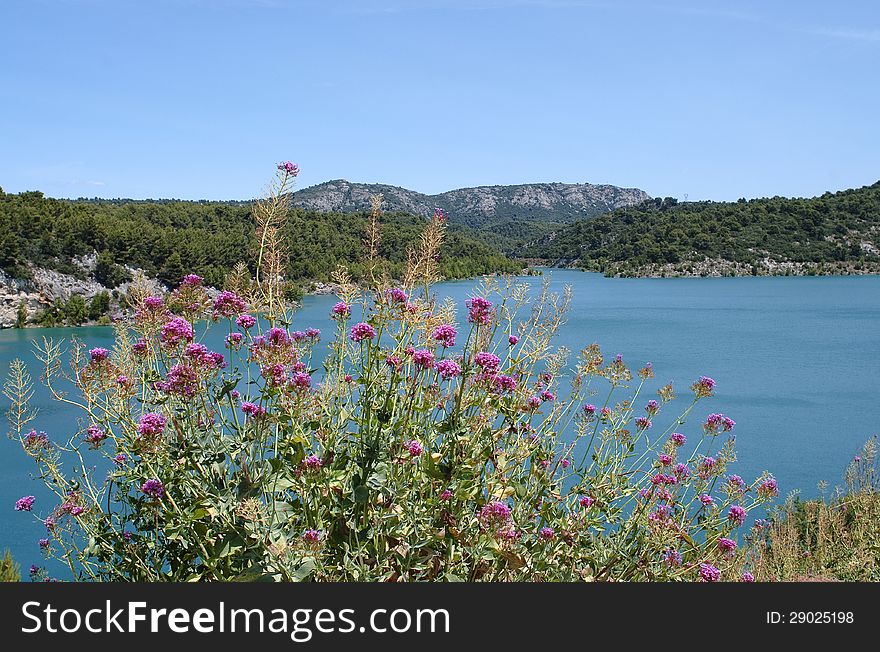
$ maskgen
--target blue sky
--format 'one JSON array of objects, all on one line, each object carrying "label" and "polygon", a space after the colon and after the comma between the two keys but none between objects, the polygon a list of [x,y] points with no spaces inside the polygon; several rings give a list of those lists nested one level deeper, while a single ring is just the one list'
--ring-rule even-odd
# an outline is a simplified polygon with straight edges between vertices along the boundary
[{"label": "blue sky", "polygon": [[771,195],[804,196],[868,184],[880,178],[880,2],[780,2],[521,0],[0,0],[0,187],[9,192],[38,189],[53,197],[100,197],[246,199],[258,194],[280,159],[291,159],[301,165],[300,188],[334,178],[388,183],[430,193],[466,186],[551,181],[604,183],[640,187],[652,195],[723,200]]}]

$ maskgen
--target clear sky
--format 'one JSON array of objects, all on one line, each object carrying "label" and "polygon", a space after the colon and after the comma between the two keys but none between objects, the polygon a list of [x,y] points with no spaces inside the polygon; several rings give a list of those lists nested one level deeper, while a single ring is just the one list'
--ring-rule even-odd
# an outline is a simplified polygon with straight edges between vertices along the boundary
[{"label": "clear sky", "polygon": [[651,195],[723,200],[771,195],[806,196],[872,183],[880,179],[880,1],[865,1],[541,0],[0,0],[0,187],[9,192],[37,189],[53,197],[94,197],[246,199],[258,194],[279,160],[289,159],[301,165],[300,188],[334,178],[394,184],[429,193],[467,186],[550,181],[605,183],[642,188]]}]

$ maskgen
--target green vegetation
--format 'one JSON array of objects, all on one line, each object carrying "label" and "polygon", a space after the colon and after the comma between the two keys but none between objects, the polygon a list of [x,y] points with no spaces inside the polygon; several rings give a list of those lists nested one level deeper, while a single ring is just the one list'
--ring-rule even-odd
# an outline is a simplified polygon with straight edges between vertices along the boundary
[{"label": "green vegetation", "polygon": [[21,579],[19,566],[14,560],[8,548],[1,559],[0,557],[0,582],[17,582]]},{"label": "green vegetation", "polygon": [[665,266],[687,272],[693,263],[708,258],[735,264],[737,273],[768,273],[767,260],[811,264],[806,273],[843,272],[876,269],[880,264],[880,186],[879,182],[871,186],[805,199],[770,198],[727,202],[700,202],[680,203],[671,198],[649,200],[636,207],[620,209],[591,220],[582,220],[520,249],[518,254],[581,266],[608,274],[640,275]]},{"label": "green vegetation", "polygon": [[36,317],[36,321],[39,325],[48,327],[63,326],[79,326],[89,321],[96,321],[100,323],[109,323],[110,295],[106,292],[101,292],[87,302],[83,296],[75,294],[65,301],[59,298],[49,307],[41,311]]},{"label": "green vegetation", "polygon": [[775,510],[772,522],[755,537],[750,549],[751,563],[759,580],[780,581],[880,581],[880,480],[876,468],[878,441],[874,436],[853,460],[846,472],[845,485],[830,496],[806,501],[792,495],[780,508]]},{"label": "green vegetation", "polygon": [[[251,258],[254,228],[249,203],[219,202],[100,200],[62,200],[46,198],[39,192],[5,194],[0,191],[0,268],[15,277],[28,278],[28,262],[82,278],[87,274],[73,259],[99,252],[93,277],[109,288],[128,280],[129,275],[122,265],[140,268],[169,284],[176,284],[185,273],[198,273],[208,285],[221,286],[234,264]],[[359,257],[368,214],[321,213],[294,208],[283,233],[289,254],[288,277],[296,281],[326,281],[338,262],[353,263]],[[463,226],[452,226],[441,254],[441,273],[448,278],[462,278],[498,271],[514,272],[520,267]],[[406,248],[417,241],[426,220],[401,213],[392,213],[382,216],[383,244],[381,253],[390,263],[391,275],[402,272]],[[78,320],[82,306],[56,307],[68,322]],[[352,270],[355,280],[364,270],[356,264]]]},{"label": "green vegetation", "polygon": [[27,302],[23,300],[19,304],[16,311],[16,318],[15,327],[20,329],[25,327],[27,323],[28,311]]}]

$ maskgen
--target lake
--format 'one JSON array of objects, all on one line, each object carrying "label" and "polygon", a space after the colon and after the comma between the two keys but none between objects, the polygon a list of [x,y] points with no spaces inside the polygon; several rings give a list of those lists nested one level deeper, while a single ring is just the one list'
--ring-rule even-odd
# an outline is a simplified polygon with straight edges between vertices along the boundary
[{"label": "lake", "polygon": [[[681,396],[689,394],[688,385],[701,374],[717,380],[716,398],[701,403],[693,418],[700,419],[710,412],[722,412],[735,419],[739,460],[732,471],[750,481],[766,469],[776,474],[783,495],[796,489],[806,497],[818,495],[817,482],[841,483],[844,469],[862,444],[879,430],[874,405],[880,395],[878,372],[880,357],[880,277],[759,277],[704,279],[606,279],[600,275],[567,270],[552,270],[552,285],[560,290],[567,283],[574,288],[572,311],[556,342],[575,351],[596,341],[609,356],[620,352],[633,368],[652,361],[657,375],[653,388],[672,380]],[[15,442],[3,437],[0,443],[0,551],[8,546],[25,571],[31,563],[41,563],[36,541],[43,535],[43,527],[27,514],[13,512],[14,501],[24,495],[47,496],[33,476],[34,465]],[[78,336],[90,346],[111,347],[112,329],[98,328],[0,330],[0,368],[5,373],[15,356],[34,360],[29,350],[36,339]],[[43,391],[34,399],[41,412],[35,425],[53,437],[68,436],[75,413],[50,401]],[[294,326],[299,330],[312,325],[331,333],[329,314],[335,296],[307,296]],[[461,307],[477,283],[471,280],[436,285],[437,295],[453,297]],[[673,403],[661,416],[672,418],[678,414]],[[687,434],[697,434],[694,420],[683,430]],[[527,277],[522,282],[539,285],[541,278]],[[655,429],[664,425],[658,417]]]}]

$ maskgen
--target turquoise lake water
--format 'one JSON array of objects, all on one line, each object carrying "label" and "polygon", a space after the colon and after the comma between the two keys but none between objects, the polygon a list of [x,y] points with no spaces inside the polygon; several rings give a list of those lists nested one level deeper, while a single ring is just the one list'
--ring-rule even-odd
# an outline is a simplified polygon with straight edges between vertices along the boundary
[{"label": "turquoise lake water", "polygon": [[[633,367],[651,361],[658,376],[651,389],[671,380],[683,397],[693,379],[705,374],[717,380],[716,397],[702,403],[683,432],[696,436],[701,418],[710,412],[723,412],[736,420],[738,461],[732,471],[750,480],[767,468],[777,477],[783,494],[797,489],[805,496],[815,496],[820,479],[838,485],[848,462],[870,436],[880,432],[875,405],[880,393],[880,277],[778,277],[703,279],[606,279],[599,275],[566,270],[552,270],[552,285],[559,289],[570,283],[574,291],[573,307],[556,343],[574,351],[596,341],[609,356],[620,352]],[[25,571],[31,563],[42,563],[36,541],[43,535],[43,527],[27,514],[12,511],[15,500],[30,493],[38,497],[37,507],[48,508],[48,495],[32,477],[34,467],[16,442],[3,437],[0,442],[0,549],[9,547]],[[35,339],[80,337],[90,346],[111,346],[112,330],[107,328],[0,330],[0,369],[5,375],[10,361],[18,356],[35,363],[30,350]],[[77,414],[48,400],[41,391],[34,402],[41,411],[35,426],[58,438],[68,436]],[[330,333],[329,311],[336,297],[307,297],[293,327],[301,330],[312,325]],[[448,282],[436,286],[437,295],[453,297],[462,306],[477,281]],[[655,421],[656,430],[678,414],[673,403]],[[522,281],[539,285],[542,279],[531,277]],[[222,347],[219,334],[213,346]]]}]

